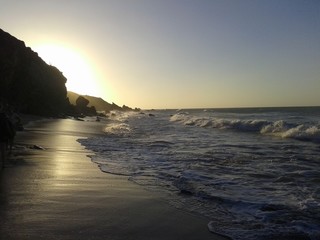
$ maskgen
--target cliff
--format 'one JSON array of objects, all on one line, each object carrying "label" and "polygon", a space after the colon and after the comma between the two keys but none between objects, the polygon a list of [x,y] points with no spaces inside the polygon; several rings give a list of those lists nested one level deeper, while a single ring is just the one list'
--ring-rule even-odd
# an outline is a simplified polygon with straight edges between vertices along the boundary
[{"label": "cliff", "polygon": [[11,105],[21,112],[24,113],[50,116],[64,113],[69,110],[70,104],[67,95],[65,84],[67,80],[63,75],[56,67],[48,65],[39,57],[37,53],[26,47],[24,42],[15,38],[8,33],[0,29],[0,102]]}]

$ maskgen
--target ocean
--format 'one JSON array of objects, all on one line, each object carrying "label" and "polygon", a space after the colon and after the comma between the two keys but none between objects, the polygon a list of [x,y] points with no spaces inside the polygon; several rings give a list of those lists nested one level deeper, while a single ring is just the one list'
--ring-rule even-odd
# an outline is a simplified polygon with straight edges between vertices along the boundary
[{"label": "ocean", "polygon": [[177,208],[207,217],[209,230],[236,239],[320,239],[320,107],[299,107],[295,108],[259,108],[213,109],[161,110],[153,110],[141,112],[113,112],[106,122],[103,135],[79,140],[82,144],[95,153],[91,158],[103,172],[128,176],[129,180],[161,195],[165,201]]}]

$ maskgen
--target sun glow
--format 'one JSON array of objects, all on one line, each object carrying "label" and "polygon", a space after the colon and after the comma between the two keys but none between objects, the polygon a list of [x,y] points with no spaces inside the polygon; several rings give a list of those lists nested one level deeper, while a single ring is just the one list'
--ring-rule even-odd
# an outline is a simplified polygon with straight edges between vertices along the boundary
[{"label": "sun glow", "polygon": [[99,88],[97,83],[97,79],[89,63],[85,60],[86,58],[82,55],[76,51],[71,48],[56,44],[44,44],[34,47],[34,51],[36,51],[41,58],[47,63],[56,67],[60,70],[67,79],[66,86],[68,91],[72,91],[81,94],[88,95],[99,96]]}]

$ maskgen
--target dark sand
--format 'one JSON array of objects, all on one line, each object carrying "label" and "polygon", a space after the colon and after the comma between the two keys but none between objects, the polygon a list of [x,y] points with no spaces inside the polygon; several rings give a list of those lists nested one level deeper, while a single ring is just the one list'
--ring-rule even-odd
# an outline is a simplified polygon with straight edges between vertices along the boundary
[{"label": "dark sand", "polygon": [[[181,239],[185,240],[194,239],[225,239],[208,231],[207,224],[209,220],[174,208],[169,205],[159,198],[156,193],[151,193],[128,181],[126,177],[102,173],[96,164],[92,163],[86,155],[92,154],[75,140],[94,134],[100,134],[104,123],[88,122],[83,122],[72,120],[46,120],[29,124],[25,132],[19,132],[16,140],[16,144],[11,161],[4,170],[0,172],[0,239],[111,239],[142,239]],[[34,144],[42,146],[46,150],[30,149]]]}]

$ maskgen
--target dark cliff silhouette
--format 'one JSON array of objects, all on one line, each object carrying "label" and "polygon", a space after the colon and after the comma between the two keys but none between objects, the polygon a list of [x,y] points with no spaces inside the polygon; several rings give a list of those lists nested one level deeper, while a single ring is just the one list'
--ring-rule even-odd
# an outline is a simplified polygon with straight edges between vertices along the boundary
[{"label": "dark cliff silhouette", "polygon": [[[65,85],[67,80],[57,68],[46,63],[30,48],[26,46],[24,42],[12,36],[8,33],[0,29],[0,104],[7,105],[14,108],[18,112],[23,113],[47,116],[76,115],[82,114],[87,115],[97,115],[96,110],[108,112],[112,110],[123,110],[127,111],[134,110],[126,106],[121,107],[113,103],[111,104],[100,98],[89,96],[83,96],[70,92],[67,96],[67,90]],[[76,101],[81,96],[77,104]]]},{"label": "dark cliff silhouette", "polygon": [[63,75],[56,67],[48,65],[39,57],[37,53],[26,47],[24,42],[15,38],[8,33],[0,29],[0,102],[14,107],[19,111],[23,113],[52,116],[51,115],[65,114],[71,106],[67,97],[67,91],[65,85],[67,80]]}]

